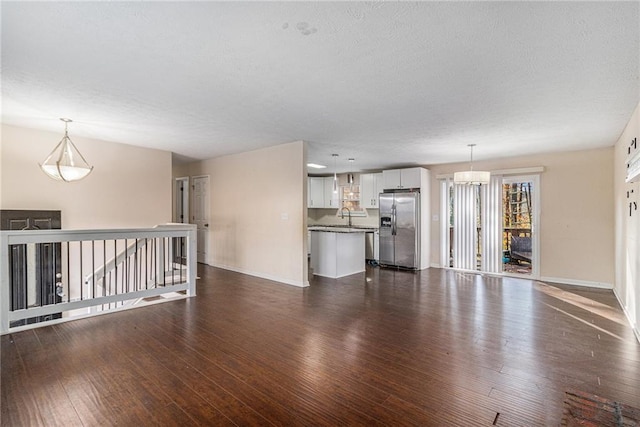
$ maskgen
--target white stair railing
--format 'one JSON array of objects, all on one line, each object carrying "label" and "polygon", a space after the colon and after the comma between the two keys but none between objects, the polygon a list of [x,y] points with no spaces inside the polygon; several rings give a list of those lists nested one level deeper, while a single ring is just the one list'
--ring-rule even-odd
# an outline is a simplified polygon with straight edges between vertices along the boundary
[{"label": "white stair railing", "polygon": [[[0,232],[0,334],[126,308],[139,299],[177,292],[184,293],[186,297],[195,296],[196,265],[196,229],[194,225],[170,224],[147,229],[105,230],[33,230]],[[178,262],[174,256],[174,246],[177,241],[185,249]],[[47,257],[37,258],[34,254],[40,254],[45,246]]]},{"label": "white stair railing", "polygon": [[[119,291],[113,282],[113,278],[119,276],[110,274],[120,268],[128,269],[127,278],[136,283],[135,267],[138,263],[138,257],[148,257],[149,252],[160,251],[156,258],[160,261],[151,277],[144,277],[145,283],[145,289],[153,288],[168,281],[175,283],[176,277],[178,271],[178,280],[182,281],[186,268],[182,263],[182,247],[176,251],[176,243],[183,245],[182,237],[178,240],[174,239],[168,249],[163,245],[156,247],[156,241],[148,239],[137,239],[111,258],[98,267],[95,271],[84,278],[84,284],[88,294],[92,292],[99,296],[111,295]],[[137,304],[144,299],[142,298],[136,300],[122,301],[112,305],[116,307]],[[101,311],[103,307],[93,306],[90,311],[95,313]],[[177,262],[175,256],[179,256],[181,261]],[[157,278],[163,278],[163,280],[157,283]],[[133,272],[127,267],[134,266]],[[167,251],[167,258],[163,255]],[[152,246],[147,251],[148,245]],[[167,226],[163,225],[154,228]]]}]

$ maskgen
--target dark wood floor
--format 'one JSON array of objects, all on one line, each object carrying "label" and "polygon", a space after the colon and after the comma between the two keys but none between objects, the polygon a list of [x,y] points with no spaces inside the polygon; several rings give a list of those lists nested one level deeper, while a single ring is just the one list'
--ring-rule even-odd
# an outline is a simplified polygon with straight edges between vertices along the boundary
[{"label": "dark wood floor", "polygon": [[565,390],[572,388],[636,406],[640,404],[640,348],[611,291],[551,285],[526,280],[493,278],[434,269],[416,273],[375,269],[340,280],[316,279],[310,288],[301,289],[201,265],[198,297],[2,336],[2,426],[62,425],[274,425],[297,426],[378,425],[543,426],[560,424]]}]

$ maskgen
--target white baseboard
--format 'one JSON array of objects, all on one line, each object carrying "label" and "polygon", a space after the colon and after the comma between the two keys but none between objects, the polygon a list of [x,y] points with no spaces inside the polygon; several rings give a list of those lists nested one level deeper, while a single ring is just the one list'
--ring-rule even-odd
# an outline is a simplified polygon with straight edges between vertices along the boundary
[{"label": "white baseboard", "polygon": [[209,264],[214,267],[236,272],[273,281],[293,286],[300,287],[306,287],[310,286],[309,282],[308,280],[302,281],[294,281],[258,272],[241,269],[236,267],[216,264]]},{"label": "white baseboard", "polygon": [[627,310],[625,305],[623,304],[622,300],[618,294],[617,290],[614,287],[613,291],[616,298],[626,317],[631,327],[638,342],[640,343],[640,331],[632,318]]},{"label": "white baseboard", "polygon": [[596,288],[613,290],[613,284],[600,282],[580,280],[564,278],[544,277],[539,277],[539,281],[570,285],[588,287]]},{"label": "white baseboard", "polygon": [[[445,270],[449,270],[464,273],[472,273],[497,277],[510,278],[518,278],[518,279],[548,282],[562,284],[577,286],[588,287],[613,290],[613,284],[608,283],[563,278],[545,277],[541,277],[537,278],[529,275],[521,274],[512,274],[501,272],[488,272],[476,270],[459,269],[457,268],[445,267]],[[430,265],[435,268],[442,268],[435,264]]]}]

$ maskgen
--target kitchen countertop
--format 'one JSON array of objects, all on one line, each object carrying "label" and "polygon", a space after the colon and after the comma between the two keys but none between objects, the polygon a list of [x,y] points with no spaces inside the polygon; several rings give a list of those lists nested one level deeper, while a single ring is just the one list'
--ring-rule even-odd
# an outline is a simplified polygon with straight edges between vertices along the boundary
[{"label": "kitchen countertop", "polygon": [[334,232],[341,233],[353,233],[370,232],[374,232],[378,230],[378,227],[370,226],[352,226],[350,227],[346,225],[316,225],[314,226],[309,226],[307,230],[312,231]]}]

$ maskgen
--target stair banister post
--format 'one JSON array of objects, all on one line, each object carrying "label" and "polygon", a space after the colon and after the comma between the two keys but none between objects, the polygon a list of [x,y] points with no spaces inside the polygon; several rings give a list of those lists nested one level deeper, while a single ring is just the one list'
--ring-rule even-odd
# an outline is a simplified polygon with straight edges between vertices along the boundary
[{"label": "stair banister post", "polygon": [[188,231],[187,244],[188,261],[187,270],[187,274],[188,286],[187,295],[191,297],[196,295],[196,287],[197,265],[197,229],[195,225],[192,225]]},{"label": "stair banister post", "polygon": [[3,334],[8,332],[9,328],[9,311],[11,306],[10,295],[9,264],[8,235],[4,232],[0,232],[0,333]]}]

